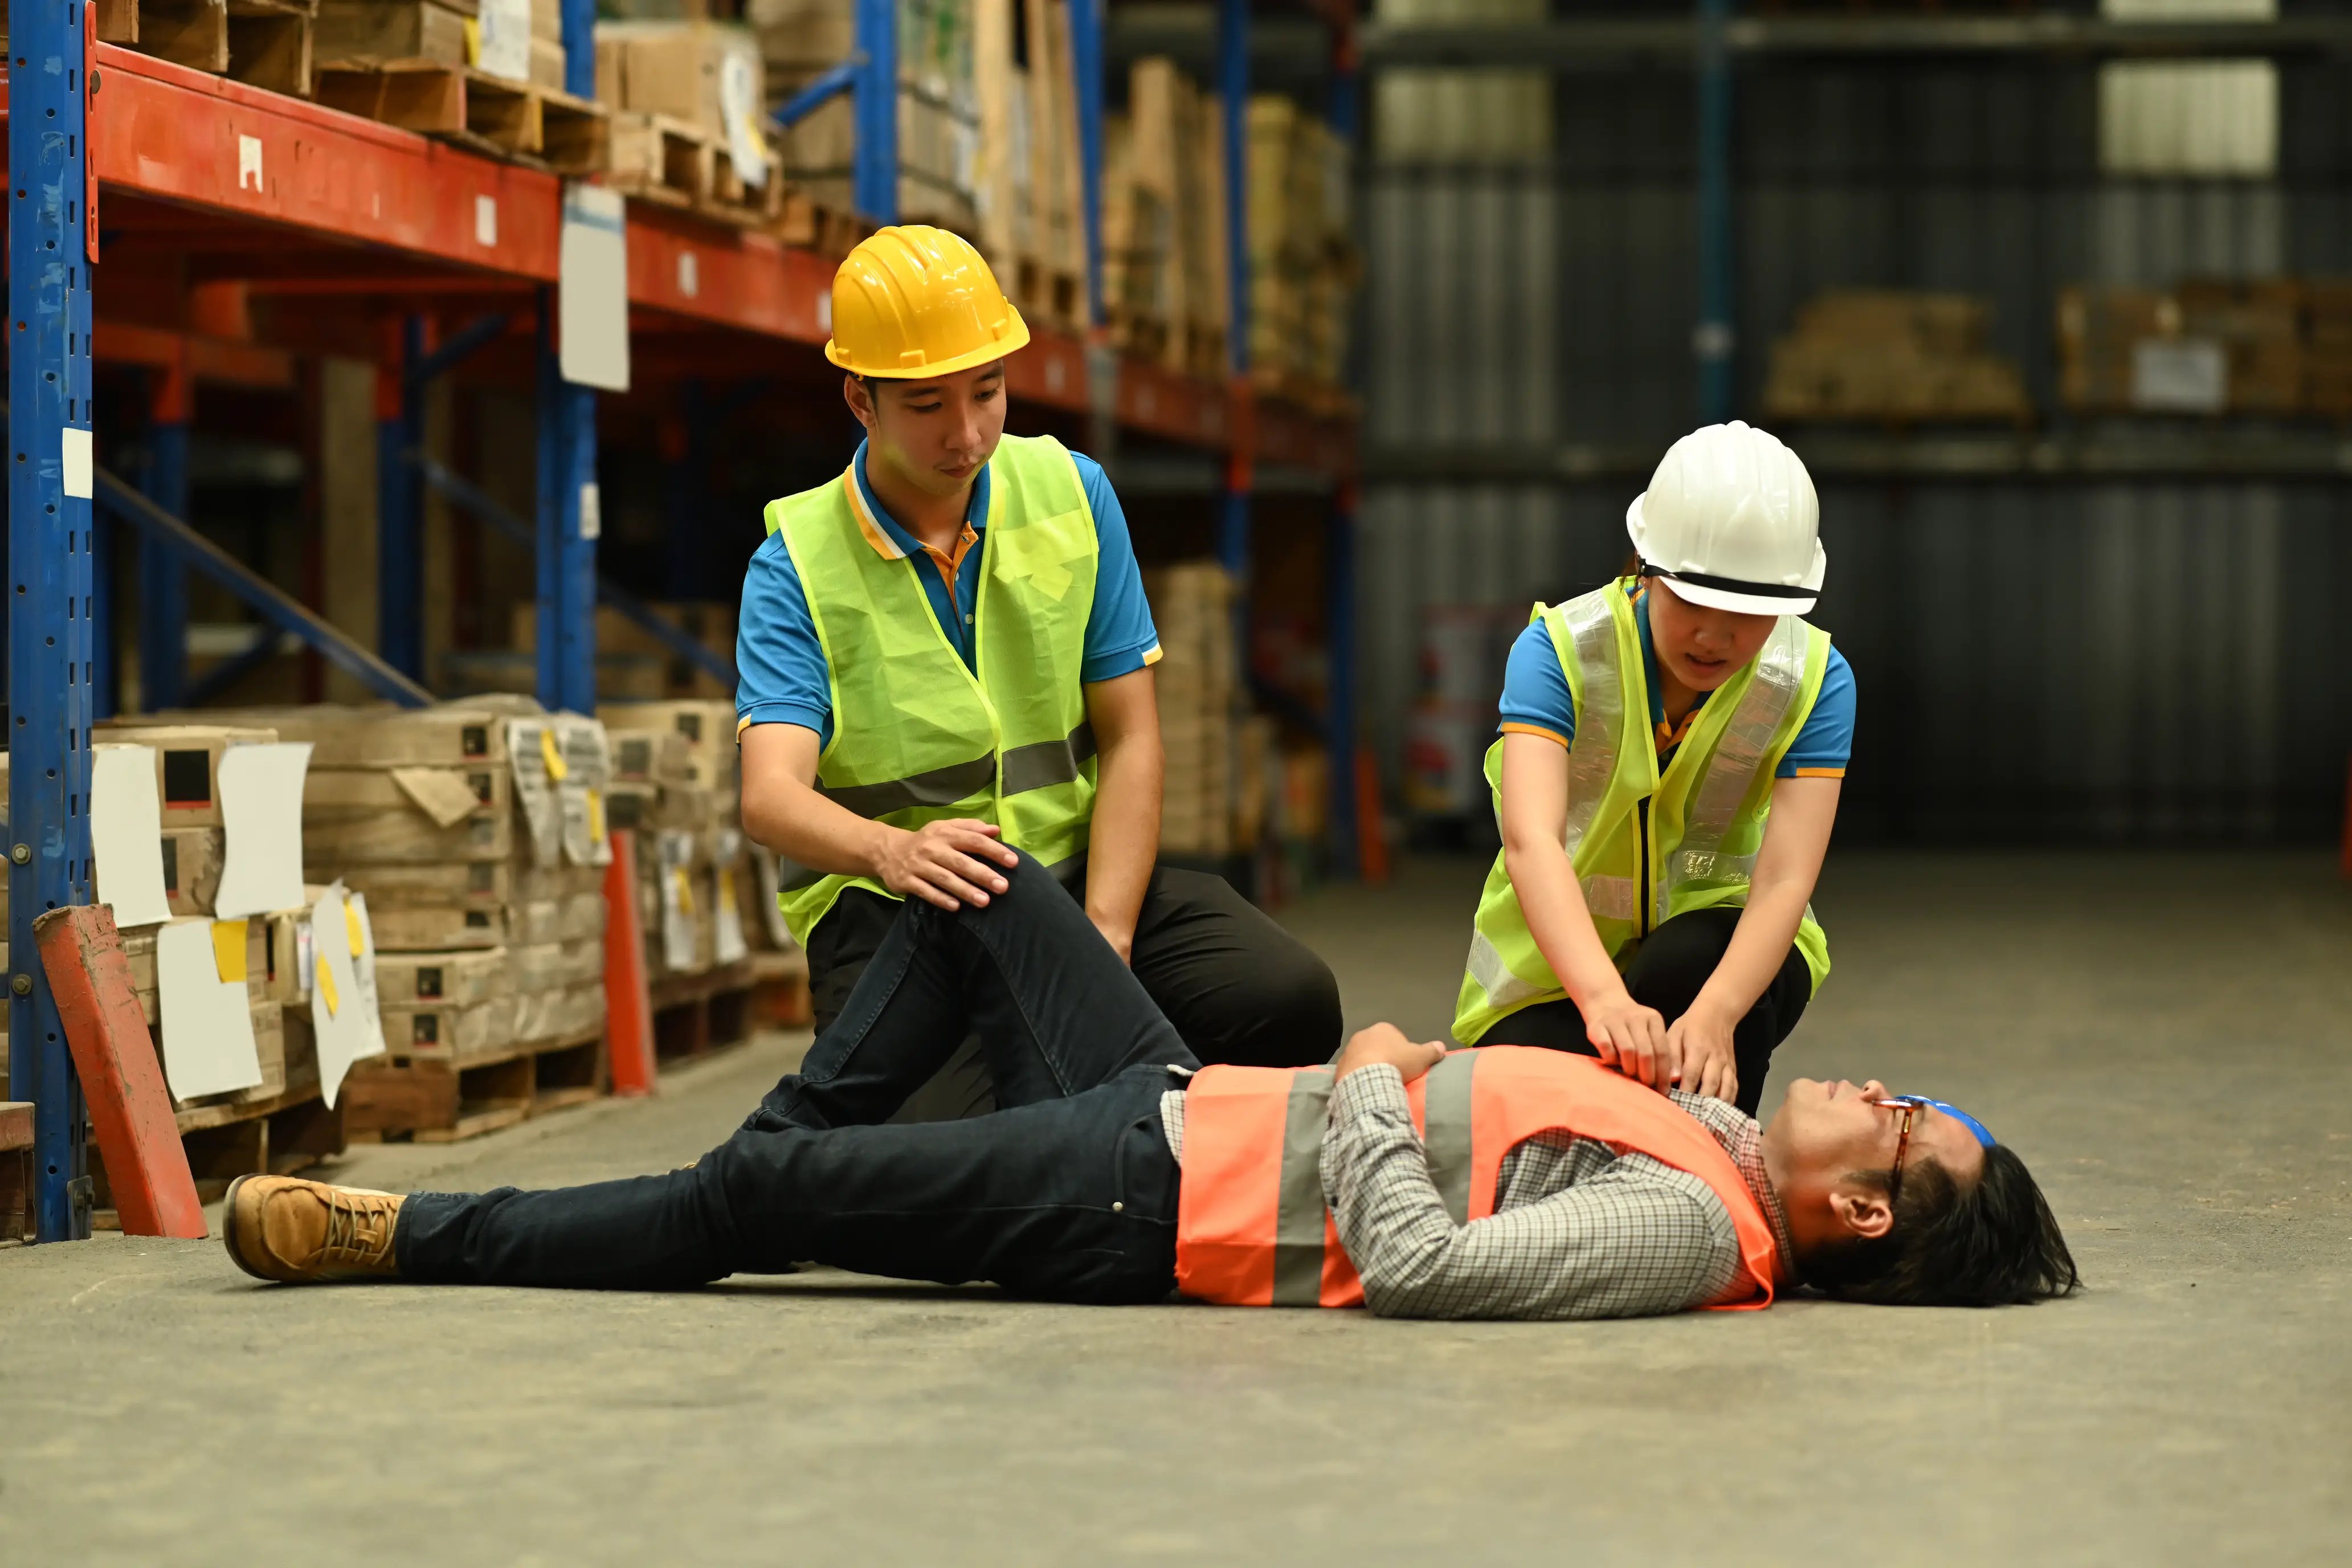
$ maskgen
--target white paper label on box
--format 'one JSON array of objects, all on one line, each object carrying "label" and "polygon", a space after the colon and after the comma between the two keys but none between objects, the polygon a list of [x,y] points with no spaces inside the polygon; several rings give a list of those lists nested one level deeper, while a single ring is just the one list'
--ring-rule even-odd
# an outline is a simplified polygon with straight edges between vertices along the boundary
[{"label": "white paper label on box", "polygon": [[475,204],[475,227],[477,243],[485,247],[495,247],[498,243],[498,205],[495,196],[478,194]]},{"label": "white paper label on box", "polygon": [[162,857],[162,831],[154,748],[135,744],[103,744],[93,747],[90,826],[99,900],[111,906],[118,929],[157,924],[171,919]]},{"label": "white paper label on box", "polygon": [[303,787],[312,745],[307,742],[232,745],[223,752],[219,767],[219,788],[226,850],[214,912],[220,919],[232,919],[296,907],[303,902],[301,821]]},{"label": "white paper label on box", "polygon": [[730,49],[721,58],[719,76],[720,113],[728,139],[730,155],[736,174],[746,185],[764,187],[768,177],[767,152],[760,123],[763,110],[752,58],[747,49]]},{"label": "white paper label on box", "polygon": [[349,926],[343,886],[338,881],[310,907],[315,973],[310,995],[310,1016],[316,1038],[322,1100],[332,1110],[342,1081],[352,1061],[382,1053],[381,1019],[374,1005],[372,985],[362,983],[360,965],[346,940],[338,940]]},{"label": "white paper label on box", "polygon": [[2222,412],[2228,402],[2228,358],[2221,343],[2208,339],[2143,339],[2134,344],[2132,401],[2136,408],[2158,412],[2213,414]]},{"label": "white paper label on box", "polygon": [[237,139],[238,163],[238,176],[237,188],[241,191],[250,189],[257,193],[264,192],[263,173],[263,145],[257,137],[240,134]]},{"label": "white paper label on box", "polygon": [[601,538],[601,491],[597,481],[585,481],[580,485],[578,537],[584,541],[593,541]]},{"label": "white paper label on box", "polygon": [[566,186],[560,248],[559,311],[561,373],[567,383],[625,393],[630,386],[626,248],[623,197],[615,191],[574,183]]},{"label": "white paper label on box", "polygon": [[264,1081],[253,1026],[246,979],[222,980],[211,919],[196,919],[169,922],[158,929],[156,951],[160,1035],[166,1079],[174,1098],[180,1100],[256,1087]]},{"label": "white paper label on box", "polygon": [[480,0],[478,14],[478,49],[474,64],[486,72],[515,81],[528,81],[530,75],[530,0]]},{"label": "white paper label on box", "polygon": [[89,499],[93,492],[94,455],[92,431],[68,426],[61,430],[62,483],[65,496],[71,499]]}]

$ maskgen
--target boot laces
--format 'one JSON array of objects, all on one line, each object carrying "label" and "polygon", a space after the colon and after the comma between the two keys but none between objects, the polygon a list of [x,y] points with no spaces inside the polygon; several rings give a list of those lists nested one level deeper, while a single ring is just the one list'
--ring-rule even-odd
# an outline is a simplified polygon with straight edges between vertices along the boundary
[{"label": "boot laces", "polygon": [[320,1262],[360,1264],[373,1262],[382,1250],[386,1237],[385,1205],[336,1190],[328,1194],[327,1233],[320,1253]]}]

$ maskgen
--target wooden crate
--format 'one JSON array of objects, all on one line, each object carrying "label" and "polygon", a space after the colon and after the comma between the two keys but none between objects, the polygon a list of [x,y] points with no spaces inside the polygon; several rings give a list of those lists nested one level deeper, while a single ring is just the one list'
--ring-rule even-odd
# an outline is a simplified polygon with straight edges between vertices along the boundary
[{"label": "wooden crate", "polygon": [[690,208],[706,200],[713,186],[713,150],[709,133],[686,121],[664,115],[624,113],[613,117],[610,143],[610,183],[629,196],[673,207]]},{"label": "wooden crate", "polygon": [[609,164],[611,116],[603,105],[547,88],[494,76],[472,67],[426,60],[343,60],[318,68],[314,94],[321,103],[495,156],[567,175],[600,174]]},{"label": "wooden crate", "polygon": [[[346,1146],[345,1104],[327,1108],[313,1084],[268,1100],[240,1105],[216,1104],[181,1108],[175,1115],[200,1201],[217,1202],[236,1178],[248,1174],[293,1174],[341,1152]],[[103,1229],[120,1228],[100,1151],[93,1140],[88,1152],[93,1184],[93,1227]]]}]

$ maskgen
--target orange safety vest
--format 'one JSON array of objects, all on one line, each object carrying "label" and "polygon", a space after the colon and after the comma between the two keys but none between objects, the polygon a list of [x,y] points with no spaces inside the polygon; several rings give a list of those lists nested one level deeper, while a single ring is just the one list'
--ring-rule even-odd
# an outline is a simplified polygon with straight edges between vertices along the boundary
[{"label": "orange safety vest", "polygon": [[[1325,1205],[1319,1158],[1335,1076],[1331,1068],[1285,1069],[1217,1065],[1200,1069],[1187,1091],[1175,1265],[1178,1288],[1187,1297],[1218,1304],[1349,1307],[1363,1303],[1362,1288]],[[1501,1164],[1510,1150],[1538,1133],[1559,1131],[1642,1153],[1703,1180],[1731,1215],[1747,1272],[1712,1309],[1755,1309],[1771,1304],[1779,1255],[1772,1227],[1727,1152],[1706,1129],[1668,1099],[1587,1058],[1536,1047],[1499,1046],[1456,1050],[1407,1088],[1413,1121],[1423,1140],[1432,1178],[1457,1226],[1492,1215]]]}]

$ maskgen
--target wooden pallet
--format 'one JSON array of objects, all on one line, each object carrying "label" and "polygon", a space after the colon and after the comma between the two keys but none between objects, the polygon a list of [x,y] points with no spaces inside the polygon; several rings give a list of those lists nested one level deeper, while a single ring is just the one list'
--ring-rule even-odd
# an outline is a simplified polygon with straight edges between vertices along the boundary
[{"label": "wooden pallet", "polygon": [[35,1129],[33,1107],[30,1102],[0,1101],[0,1247],[32,1239],[35,1227]]},{"label": "wooden pallet", "polygon": [[697,974],[659,976],[650,985],[657,1057],[666,1059],[690,1059],[742,1042],[762,1029],[806,1027],[813,1016],[805,954],[794,952],[757,952],[738,962]]},{"label": "wooden pallet", "polygon": [[307,98],[311,91],[316,0],[98,0],[98,37],[103,42],[124,44],[161,58],[274,91]]},{"label": "wooden pallet", "polygon": [[601,1026],[592,1032],[508,1048],[495,1055],[461,1059],[395,1052],[354,1065],[343,1089],[349,1137],[352,1142],[412,1142],[434,1143],[463,1141],[604,1095],[608,1080],[604,1030]]},{"label": "wooden pallet", "polygon": [[547,88],[494,76],[472,67],[423,59],[388,60],[344,58],[320,64],[316,69],[314,96],[320,103],[494,156],[571,176],[604,173],[610,159],[610,114],[605,106]]}]

